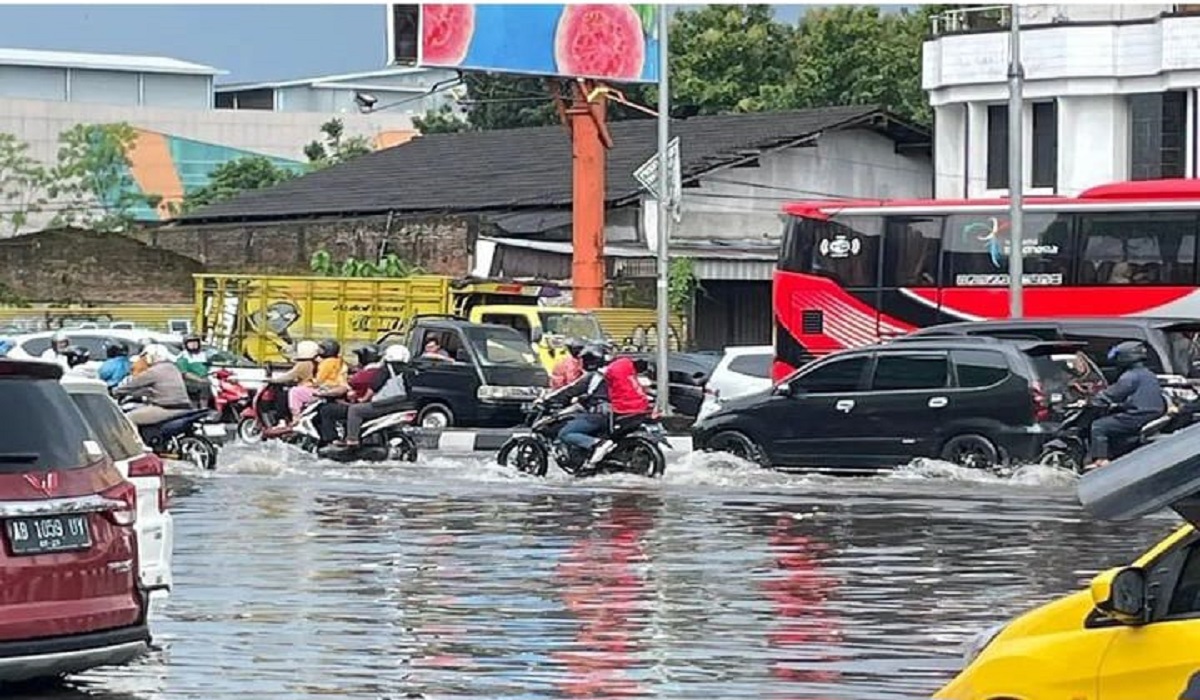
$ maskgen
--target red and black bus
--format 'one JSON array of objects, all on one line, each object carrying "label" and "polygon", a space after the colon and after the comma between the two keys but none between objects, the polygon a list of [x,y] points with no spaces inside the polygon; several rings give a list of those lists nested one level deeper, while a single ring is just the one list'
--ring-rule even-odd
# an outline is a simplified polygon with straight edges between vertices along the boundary
[{"label": "red and black bus", "polygon": [[[810,359],[843,348],[867,344],[938,323],[1008,317],[1009,220],[1006,199],[977,200],[821,201],[791,203],[784,207],[787,218],[773,289],[776,344],[775,380],[779,380]],[[1030,197],[1025,200],[1022,250],[1024,258],[1024,312],[1027,317],[1117,316],[1123,315],[1200,318],[1197,238],[1200,227],[1200,180],[1175,179],[1116,183],[1092,188],[1075,197]]]}]

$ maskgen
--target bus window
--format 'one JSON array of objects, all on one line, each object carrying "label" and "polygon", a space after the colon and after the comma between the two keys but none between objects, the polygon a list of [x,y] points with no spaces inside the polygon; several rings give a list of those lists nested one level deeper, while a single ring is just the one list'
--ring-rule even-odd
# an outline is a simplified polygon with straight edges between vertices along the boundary
[{"label": "bus window", "polygon": [[[943,257],[942,286],[963,286],[996,287],[1008,285],[1008,216],[1001,214],[952,214],[947,217],[942,243]],[[1023,242],[1025,283],[1029,286],[1062,286],[1071,284],[1072,248],[1068,216],[1043,213],[1027,213],[1024,222]]]},{"label": "bus window", "polygon": [[884,288],[903,287],[936,287],[938,283],[938,257],[940,250],[941,227],[944,215],[908,217],[890,217],[886,218],[883,271],[883,284]]},{"label": "bus window", "polygon": [[870,216],[836,216],[830,220],[819,220],[793,217],[789,223],[780,260],[780,270],[813,274],[829,278],[846,288],[875,288],[878,282],[878,266],[882,228],[882,217]]},{"label": "bus window", "polygon": [[1111,212],[1081,215],[1083,241],[1079,283],[1096,285],[1190,285],[1195,283],[1195,265],[1197,216],[1194,212]]}]

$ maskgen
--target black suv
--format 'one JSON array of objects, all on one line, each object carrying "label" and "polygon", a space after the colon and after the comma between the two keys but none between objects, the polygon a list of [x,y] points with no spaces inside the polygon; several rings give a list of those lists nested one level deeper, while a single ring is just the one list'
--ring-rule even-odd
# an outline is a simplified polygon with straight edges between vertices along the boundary
[{"label": "black suv", "polygon": [[1061,418],[1061,408],[1075,398],[1073,385],[1089,384],[1092,390],[1105,383],[1097,367],[1082,354],[1080,343],[1010,340],[982,337],[941,337],[878,345],[835,353],[808,364],[769,391],[733,400],[692,428],[695,449],[726,452],[768,466],[829,468],[856,471],[896,467],[916,457],[940,458],[967,466],[987,468],[1006,462],[1033,461]]},{"label": "black suv", "polygon": [[1158,317],[1106,317],[1102,318],[1032,319],[1012,319],[951,323],[927,327],[909,334],[905,339],[952,335],[1077,341],[1085,344],[1084,352],[1099,366],[1109,381],[1114,381],[1120,372],[1106,356],[1110,348],[1125,340],[1139,340],[1146,344],[1149,351],[1148,368],[1161,376],[1174,376],[1186,378],[1194,384],[1200,383],[1200,320]]}]

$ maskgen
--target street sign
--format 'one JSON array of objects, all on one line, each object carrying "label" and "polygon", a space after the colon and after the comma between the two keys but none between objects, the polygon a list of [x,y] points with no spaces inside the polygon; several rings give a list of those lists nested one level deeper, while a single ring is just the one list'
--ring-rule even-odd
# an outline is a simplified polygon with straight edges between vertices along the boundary
[{"label": "street sign", "polygon": [[[678,137],[674,137],[669,141],[667,157],[668,165],[671,169],[669,180],[668,202],[674,210],[678,210],[678,203],[681,186],[680,141]],[[635,170],[634,176],[639,182],[655,199],[659,199],[658,188],[659,184],[658,173],[659,158],[657,153]]]}]

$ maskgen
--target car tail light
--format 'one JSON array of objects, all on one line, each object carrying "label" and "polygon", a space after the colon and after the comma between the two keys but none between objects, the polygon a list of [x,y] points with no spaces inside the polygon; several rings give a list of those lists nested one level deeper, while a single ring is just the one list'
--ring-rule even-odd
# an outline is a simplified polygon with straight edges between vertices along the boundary
[{"label": "car tail light", "polygon": [[129,526],[136,523],[137,516],[136,487],[128,481],[123,482],[102,493],[104,497],[121,503],[124,507],[118,507],[104,513],[110,521],[119,526]]},{"label": "car tail light", "polygon": [[168,500],[164,463],[158,456],[152,453],[148,453],[130,462],[129,471],[129,477],[158,477],[160,481],[158,492],[158,512],[166,512],[168,508]]},{"label": "car tail light", "polygon": [[1035,421],[1047,421],[1051,417],[1049,401],[1039,382],[1033,382],[1030,387],[1034,418]]}]

